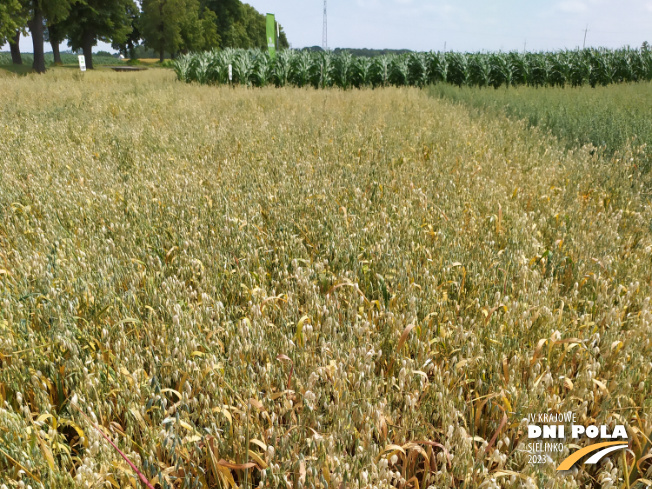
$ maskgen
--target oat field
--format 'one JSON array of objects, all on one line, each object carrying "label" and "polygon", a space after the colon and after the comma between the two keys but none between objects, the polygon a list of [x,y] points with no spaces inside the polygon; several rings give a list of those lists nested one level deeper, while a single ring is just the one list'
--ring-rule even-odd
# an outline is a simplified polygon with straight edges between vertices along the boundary
[{"label": "oat field", "polygon": [[[623,148],[612,157],[600,156],[588,146],[569,149],[547,133],[499,114],[474,111],[414,88],[363,90],[211,87],[177,82],[172,71],[74,73],[55,69],[42,76],[0,78],[0,483],[2,488],[145,487],[120,451],[154,487],[215,488],[525,488],[644,487],[652,477],[652,303],[652,177],[637,164],[641,150]],[[528,413],[573,411],[584,424],[625,424],[631,447],[598,465],[584,465],[561,475],[554,470],[570,449],[544,464],[530,464],[522,450]]]}]

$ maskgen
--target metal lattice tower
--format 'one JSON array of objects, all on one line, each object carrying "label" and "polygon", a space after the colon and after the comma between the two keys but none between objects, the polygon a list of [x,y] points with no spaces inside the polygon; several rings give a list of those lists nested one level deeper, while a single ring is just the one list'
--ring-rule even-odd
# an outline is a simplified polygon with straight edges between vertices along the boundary
[{"label": "metal lattice tower", "polygon": [[326,51],[328,50],[327,31],[327,0],[324,0],[323,19],[323,25],[322,44],[322,48]]}]

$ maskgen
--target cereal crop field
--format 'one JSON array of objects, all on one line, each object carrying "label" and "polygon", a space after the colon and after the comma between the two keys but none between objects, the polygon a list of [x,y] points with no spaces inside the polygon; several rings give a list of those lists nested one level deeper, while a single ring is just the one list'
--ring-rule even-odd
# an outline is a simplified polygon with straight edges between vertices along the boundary
[{"label": "cereal crop field", "polygon": [[[524,488],[644,487],[652,477],[651,451],[652,413],[652,176],[640,165],[641,149],[629,144],[609,156],[585,146],[570,147],[546,131],[496,112],[475,110],[417,88],[354,89],[232,88],[181,83],[169,70],[121,73],[52,69],[42,76],[0,77],[0,483],[5,487],[144,487],[134,465],[152,487],[217,488]],[[534,463],[525,451],[529,414],[573,412],[581,425],[625,425],[630,447],[596,465],[582,464],[563,474],[554,469],[577,445]]]}]

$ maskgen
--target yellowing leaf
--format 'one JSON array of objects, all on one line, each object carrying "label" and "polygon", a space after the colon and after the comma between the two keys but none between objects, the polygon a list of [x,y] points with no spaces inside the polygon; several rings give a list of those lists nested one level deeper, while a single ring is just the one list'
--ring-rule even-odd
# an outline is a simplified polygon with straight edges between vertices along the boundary
[{"label": "yellowing leaf", "polygon": [[416,325],[416,323],[412,323],[405,328],[400,338],[396,348],[396,351],[400,351],[402,347],[406,341],[408,336],[411,331]]},{"label": "yellowing leaf", "polygon": [[46,420],[50,418],[53,418],[53,415],[49,413],[45,413],[40,415],[39,415],[35,422],[35,423],[40,425],[42,423]]},{"label": "yellowing leaf", "polygon": [[381,455],[384,453],[392,451],[398,451],[405,455],[406,453],[403,447],[402,447],[398,445],[390,444],[385,447],[381,453]]},{"label": "yellowing leaf", "polygon": [[262,441],[255,438],[251,439],[250,438],[250,443],[252,443],[258,446],[264,451],[268,450],[267,449],[267,445],[263,442]]},{"label": "yellowing leaf", "polygon": [[596,379],[592,379],[593,383],[594,383],[603,391],[608,395],[609,395],[609,392],[605,384],[602,382]]},{"label": "yellowing leaf", "polygon": [[303,329],[304,325],[306,322],[310,323],[310,319],[308,316],[304,315],[304,316],[300,318],[299,322],[297,323],[296,330],[294,338],[297,343],[299,346],[303,346],[305,342],[304,340]]},{"label": "yellowing leaf", "polygon": [[259,467],[259,468],[264,470],[268,467],[267,463],[255,452],[250,449],[248,451],[250,458],[254,460],[254,461]]},{"label": "yellowing leaf", "polygon": [[182,395],[176,390],[170,388],[166,388],[161,390],[161,394],[162,393],[170,392],[173,393],[177,396],[179,400],[182,398]]},{"label": "yellowing leaf", "polygon": [[182,420],[180,420],[179,423],[181,426],[190,431],[195,431],[195,428],[188,423]]},{"label": "yellowing leaf", "polygon": [[260,411],[264,411],[265,409],[263,404],[259,401],[253,398],[252,397],[249,401],[250,404],[254,407]]}]

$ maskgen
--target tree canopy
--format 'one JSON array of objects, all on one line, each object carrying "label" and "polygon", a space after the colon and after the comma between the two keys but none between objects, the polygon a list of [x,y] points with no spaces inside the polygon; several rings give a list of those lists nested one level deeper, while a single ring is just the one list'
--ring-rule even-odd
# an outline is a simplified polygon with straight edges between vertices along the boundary
[{"label": "tree canopy", "polygon": [[[218,32],[221,38],[221,47],[248,48],[259,48],[263,49],[267,47],[266,36],[266,17],[251,6],[238,0],[203,0],[202,8],[214,11],[217,17]],[[281,26],[278,44],[281,49],[290,47],[286,36]]]},{"label": "tree canopy", "polygon": [[[86,58],[87,68],[93,69],[92,48],[100,41],[111,43],[114,48],[133,58],[142,46],[156,52],[161,60],[167,55],[174,56],[192,51],[205,51],[220,47],[249,48],[266,49],[266,16],[249,5],[238,0],[1,0],[0,5],[0,44],[12,41],[12,59],[19,59],[20,53],[14,58],[20,33],[29,28],[32,35],[34,50],[34,69],[39,72],[45,71],[44,42],[48,41],[52,44],[56,62],[60,59],[58,52],[58,44],[65,39],[74,51],[82,50]],[[290,47],[286,36],[281,26],[278,44],[279,49]]]},{"label": "tree canopy", "polygon": [[111,43],[121,43],[125,41],[132,30],[131,19],[129,15],[129,10],[135,8],[135,0],[84,0],[73,4],[67,17],[63,23],[63,27],[69,44],[73,50],[82,50],[86,60],[86,64],[89,69],[93,69],[92,58],[92,47],[96,45],[98,40]]},{"label": "tree canopy", "polygon": [[143,0],[140,21],[140,31],[146,47],[153,49],[158,53],[162,62],[165,52],[172,53],[208,50],[219,47],[220,39],[216,14],[207,8],[202,11],[198,0]]},{"label": "tree canopy", "polygon": [[19,0],[3,0],[0,4],[0,45],[12,40],[15,36],[16,31],[24,28],[27,21],[25,9]]}]

